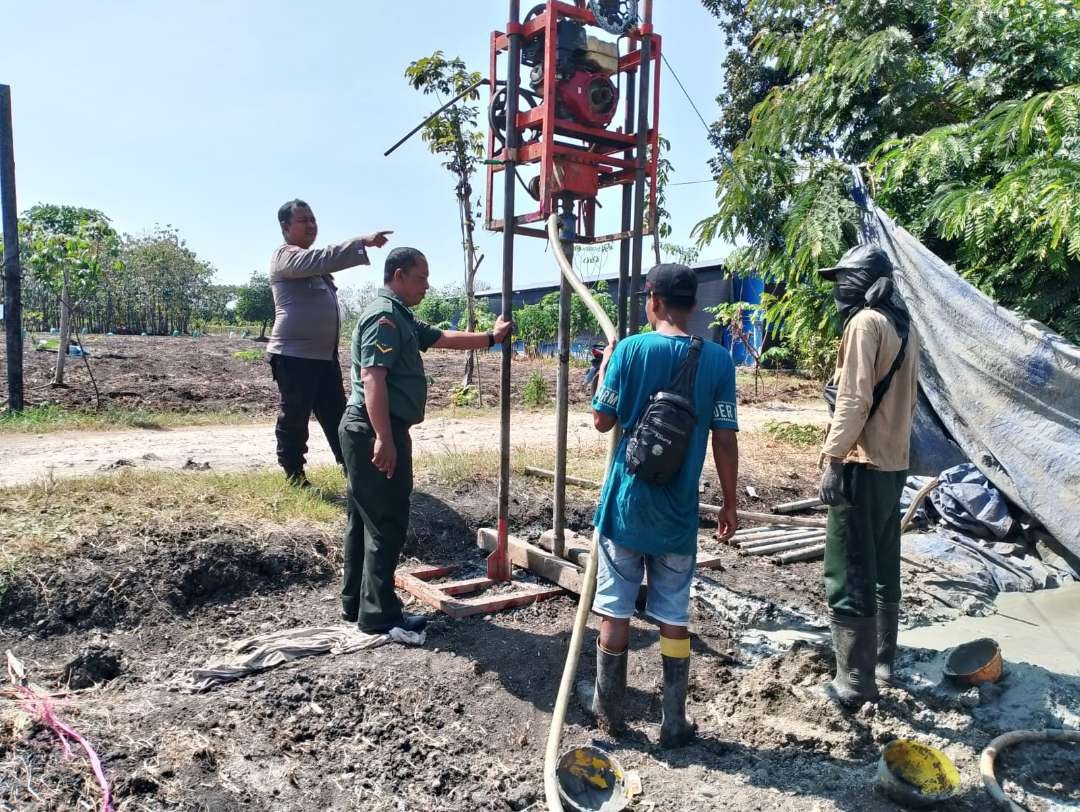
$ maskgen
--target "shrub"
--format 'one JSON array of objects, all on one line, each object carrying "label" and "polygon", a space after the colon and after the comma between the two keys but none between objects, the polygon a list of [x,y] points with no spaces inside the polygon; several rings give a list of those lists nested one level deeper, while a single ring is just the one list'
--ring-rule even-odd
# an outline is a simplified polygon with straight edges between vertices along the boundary
[{"label": "shrub", "polygon": [[540,406],[546,404],[550,399],[550,391],[548,382],[544,375],[538,371],[533,371],[530,374],[523,388],[523,399],[526,405],[535,406]]}]

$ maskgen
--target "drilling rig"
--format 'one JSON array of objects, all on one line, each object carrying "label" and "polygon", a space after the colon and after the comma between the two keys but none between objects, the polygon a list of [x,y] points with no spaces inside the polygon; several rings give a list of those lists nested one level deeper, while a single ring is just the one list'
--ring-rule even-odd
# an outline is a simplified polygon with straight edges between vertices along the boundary
[{"label": "drilling rig", "polygon": [[[657,191],[661,40],[652,28],[652,0],[552,0],[536,5],[520,19],[520,3],[511,0],[507,29],[491,34],[489,73],[489,126],[486,161],[485,227],[503,234],[502,314],[512,313],[515,237],[550,238],[545,224],[556,214],[560,249],[572,262],[573,246],[619,241],[618,337],[637,331],[640,317],[638,297],[630,292],[639,288],[644,237],[653,230]],[[566,464],[571,286],[566,275],[560,275],[556,450],[552,554],[564,556]],[[509,496],[509,397],[501,398],[502,416],[501,459],[497,543],[488,563],[489,578],[508,578],[507,527]],[[616,223],[598,223],[602,198],[621,201],[621,219]],[[501,392],[510,393],[512,348],[503,346]],[[501,202],[496,199],[500,178],[503,191]]]}]

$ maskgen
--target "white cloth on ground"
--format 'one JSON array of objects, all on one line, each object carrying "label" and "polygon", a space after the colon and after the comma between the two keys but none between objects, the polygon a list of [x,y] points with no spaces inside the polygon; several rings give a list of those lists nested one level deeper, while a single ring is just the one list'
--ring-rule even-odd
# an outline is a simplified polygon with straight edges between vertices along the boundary
[{"label": "white cloth on ground", "polygon": [[366,634],[353,624],[342,624],[330,626],[303,627],[257,635],[233,643],[231,656],[215,659],[176,680],[180,688],[193,692],[204,692],[225,683],[299,659],[325,654],[347,654],[379,647],[392,642],[408,645],[423,645],[427,639],[424,632],[411,632],[395,627],[387,633]]}]

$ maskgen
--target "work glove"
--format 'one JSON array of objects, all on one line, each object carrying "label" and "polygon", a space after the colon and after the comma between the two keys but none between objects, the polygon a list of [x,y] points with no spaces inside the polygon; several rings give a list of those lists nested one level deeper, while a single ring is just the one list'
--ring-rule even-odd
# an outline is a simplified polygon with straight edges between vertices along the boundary
[{"label": "work glove", "polygon": [[823,503],[830,506],[839,506],[848,503],[843,493],[843,461],[837,460],[830,460],[824,468],[820,482],[818,496]]}]

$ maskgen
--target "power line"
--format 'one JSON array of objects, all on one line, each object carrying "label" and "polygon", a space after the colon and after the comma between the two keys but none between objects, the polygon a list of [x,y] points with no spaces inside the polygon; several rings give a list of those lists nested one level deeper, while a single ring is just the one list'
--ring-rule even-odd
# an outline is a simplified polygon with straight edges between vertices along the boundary
[{"label": "power line", "polygon": [[665,54],[661,51],[661,56],[664,63],[672,74],[687,100],[697,115],[707,132],[711,134],[711,128],[704,118],[702,114],[671,65]]},{"label": "power line", "polygon": [[679,182],[669,182],[666,186],[680,186],[700,184],[711,183],[715,183],[717,179],[713,178],[708,179]]}]

